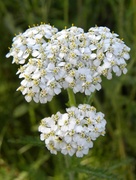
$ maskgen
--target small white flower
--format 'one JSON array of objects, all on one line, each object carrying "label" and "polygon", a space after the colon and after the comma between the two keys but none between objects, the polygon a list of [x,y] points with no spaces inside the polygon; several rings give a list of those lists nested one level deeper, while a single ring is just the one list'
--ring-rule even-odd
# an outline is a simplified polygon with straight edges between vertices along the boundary
[{"label": "small white flower", "polygon": [[83,145],[84,146],[78,146],[76,153],[76,156],[79,157],[83,157],[84,153],[85,155],[88,154],[89,148],[88,148]]},{"label": "small white flower", "polygon": [[73,141],[72,143],[68,143],[68,145],[66,142],[65,146],[62,147],[61,152],[61,153],[65,155],[68,154],[71,156],[73,156],[75,152],[76,145]]}]

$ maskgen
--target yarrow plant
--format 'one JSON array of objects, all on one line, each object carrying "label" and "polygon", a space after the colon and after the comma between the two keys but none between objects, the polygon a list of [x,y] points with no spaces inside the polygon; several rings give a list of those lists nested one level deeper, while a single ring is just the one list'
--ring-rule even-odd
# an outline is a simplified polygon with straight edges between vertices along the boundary
[{"label": "yarrow plant", "polygon": [[47,149],[49,149],[51,153],[55,154],[59,151],[63,154],[69,154],[71,157],[74,153],[78,157],[82,157],[83,155],[88,153],[89,149],[93,147],[93,142],[98,137],[105,134],[105,128],[106,122],[104,118],[104,114],[100,112],[96,112],[96,109],[88,104],[81,104],[77,107],[73,96],[78,92],[83,93],[90,96],[94,91],[98,91],[101,89],[102,75],[108,79],[112,79],[112,74],[119,76],[127,73],[126,62],[130,57],[129,54],[130,48],[120,39],[119,39],[117,34],[111,33],[109,28],[105,27],[92,27],[86,32],[81,28],[74,26],[67,29],[66,28],[60,31],[55,27],[45,24],[43,24],[38,26],[27,29],[25,32],[20,34],[13,38],[13,42],[9,52],[6,56],[7,58],[13,55],[13,63],[20,64],[20,67],[17,72],[20,78],[22,78],[21,84],[18,89],[24,95],[27,102],[33,100],[37,103],[46,103],[51,100],[56,95],[60,94],[63,89],[67,89],[70,101],[69,102],[70,107],[66,109],[66,113],[62,115],[59,111],[56,114],[42,120],[38,130],[41,134],[40,139],[45,142]]}]

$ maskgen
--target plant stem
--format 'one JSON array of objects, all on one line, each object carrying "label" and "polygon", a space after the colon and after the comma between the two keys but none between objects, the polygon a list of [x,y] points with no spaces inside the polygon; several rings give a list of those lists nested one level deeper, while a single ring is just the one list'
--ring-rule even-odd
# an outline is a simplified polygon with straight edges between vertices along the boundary
[{"label": "plant stem", "polygon": [[69,88],[67,89],[69,101],[68,104],[71,108],[71,106],[76,106],[76,101],[75,96],[72,89]]},{"label": "plant stem", "polygon": [[69,170],[68,175],[69,180],[74,180],[75,179],[74,176],[73,172],[69,172],[71,171],[70,166],[71,168],[71,157],[67,155],[65,157],[65,162],[67,170],[68,172]]}]

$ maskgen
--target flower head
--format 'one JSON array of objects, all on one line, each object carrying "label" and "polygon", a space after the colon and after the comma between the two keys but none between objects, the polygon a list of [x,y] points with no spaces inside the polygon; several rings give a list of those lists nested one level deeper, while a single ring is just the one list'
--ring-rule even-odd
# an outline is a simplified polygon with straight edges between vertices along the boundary
[{"label": "flower head", "polygon": [[24,32],[13,38],[13,43],[9,53],[5,57],[13,56],[13,63],[22,64],[17,73],[19,74],[19,78],[23,78],[21,85],[17,90],[20,90],[25,97],[25,98],[29,103],[32,99],[36,102],[45,103],[52,100],[53,96],[54,96],[62,92],[60,90],[69,88],[73,89],[74,93],[80,92],[89,95],[96,90],[101,90],[102,75],[111,80],[113,72],[119,77],[122,73],[127,73],[126,62],[130,57],[129,54],[130,48],[125,45],[123,41],[119,39],[117,34],[113,33],[106,27],[92,27],[85,33],[83,29],[75,26],[59,31],[55,28],[49,25],[41,25],[29,29]]},{"label": "flower head", "polygon": [[51,153],[55,154],[59,151],[63,154],[68,154],[71,156],[75,154],[76,154],[77,157],[83,157],[83,155],[88,153],[89,149],[93,147],[93,141],[97,139],[100,135],[104,135],[105,133],[105,128],[106,122],[104,118],[104,114],[100,112],[96,112],[95,108],[87,104],[81,104],[77,107],[66,108],[66,114],[62,114],[58,112],[57,114],[53,115],[49,118],[43,118],[39,127],[39,131],[41,132],[40,139],[45,142],[45,144],[47,148]]}]

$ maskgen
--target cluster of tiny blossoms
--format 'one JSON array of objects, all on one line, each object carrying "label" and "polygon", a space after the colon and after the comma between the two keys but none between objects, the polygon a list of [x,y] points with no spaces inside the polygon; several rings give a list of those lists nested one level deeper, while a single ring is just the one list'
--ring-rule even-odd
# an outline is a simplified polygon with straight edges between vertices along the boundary
[{"label": "cluster of tiny blossoms", "polygon": [[62,114],[58,112],[50,117],[42,119],[41,124],[39,127],[39,131],[41,132],[40,140],[45,141],[45,144],[48,150],[53,154],[57,154],[58,151],[65,155],[68,154],[72,157],[75,153],[77,157],[81,157],[85,154],[88,154],[89,148],[93,148],[93,141],[97,139],[100,135],[104,135],[105,133],[105,128],[106,122],[104,118],[104,114],[100,112],[96,112],[96,110],[94,107],[87,104],[81,104],[77,107],[71,107],[66,109],[66,113]]},{"label": "cluster of tiny blossoms", "polygon": [[126,62],[129,58],[129,54],[130,48],[125,45],[123,41],[119,39],[117,34],[113,33],[106,27],[95,27],[91,28],[85,33],[83,29],[73,26],[68,29],[63,29],[62,31],[58,31],[58,29],[46,24],[30,28],[23,33],[21,33],[13,39],[13,43],[9,53],[5,56],[8,57],[13,56],[13,62],[21,65],[17,73],[19,74],[19,78],[23,78],[19,89],[25,97],[25,98],[29,103],[32,99],[36,102],[45,103],[52,100],[53,96],[54,96],[62,92],[60,90],[69,88],[73,89],[74,93],[80,92],[89,95],[96,90],[101,90],[101,77],[104,76],[109,79],[113,78],[112,77],[112,72],[119,76],[123,73],[125,74],[127,71],[126,66]]},{"label": "cluster of tiny blossoms", "polygon": [[[92,27],[85,33],[83,29],[73,26],[68,29],[64,29],[60,31],[56,28],[46,24],[42,24],[42,25],[30,28],[23,33],[21,33],[14,38],[10,52],[5,56],[8,57],[13,56],[13,63],[20,64],[20,67],[16,73],[19,74],[19,78],[23,79],[20,86],[17,90],[20,90],[25,97],[26,101],[29,102],[33,100],[37,103],[46,103],[47,101],[51,101],[54,96],[60,94],[61,90],[69,88],[73,90],[73,93],[81,92],[89,95],[96,90],[100,90],[101,86],[102,76],[104,76],[108,79],[111,79],[113,73],[117,76],[127,73],[126,65],[126,61],[130,58],[129,54],[130,48],[124,44],[122,40],[118,38],[117,34],[113,33],[106,27]],[[77,157],[83,157],[83,155],[88,154],[89,149],[93,147],[93,141],[97,139],[100,135],[104,135],[106,122],[104,118],[104,114],[100,112],[96,112],[95,108],[87,104],[81,104],[77,107],[71,107],[66,109],[66,113],[62,114],[58,112],[50,117],[42,119],[39,129],[40,134],[40,139],[45,142],[46,147],[51,153],[55,154],[59,151],[64,155],[68,154],[72,157],[75,153]]]}]

